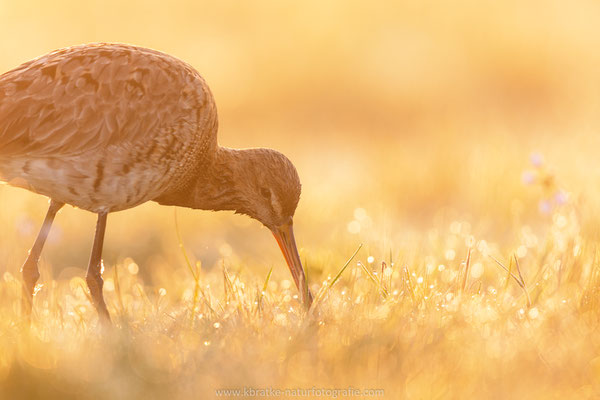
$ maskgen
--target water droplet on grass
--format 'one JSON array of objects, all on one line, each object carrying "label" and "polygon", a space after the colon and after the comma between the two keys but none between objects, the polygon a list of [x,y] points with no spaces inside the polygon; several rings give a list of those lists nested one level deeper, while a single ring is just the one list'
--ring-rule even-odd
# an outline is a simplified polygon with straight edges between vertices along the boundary
[{"label": "water droplet on grass", "polygon": [[134,262],[132,262],[128,264],[127,267],[128,272],[132,275],[136,275],[139,271],[139,266]]}]

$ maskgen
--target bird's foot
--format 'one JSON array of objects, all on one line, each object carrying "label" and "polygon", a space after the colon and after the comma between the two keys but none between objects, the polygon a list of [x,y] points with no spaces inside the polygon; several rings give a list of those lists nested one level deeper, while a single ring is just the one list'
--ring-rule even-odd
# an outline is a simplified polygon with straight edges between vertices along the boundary
[{"label": "bird's foot", "polygon": [[28,258],[25,262],[21,269],[23,277],[22,311],[23,315],[29,320],[30,318],[32,310],[33,298],[35,291],[36,284],[40,276],[37,260]]},{"label": "bird's foot", "polygon": [[97,311],[102,325],[108,326],[112,325],[110,316],[104,299],[102,290],[103,286],[103,280],[101,275],[91,274],[86,275],[86,281],[89,289],[93,304]]}]

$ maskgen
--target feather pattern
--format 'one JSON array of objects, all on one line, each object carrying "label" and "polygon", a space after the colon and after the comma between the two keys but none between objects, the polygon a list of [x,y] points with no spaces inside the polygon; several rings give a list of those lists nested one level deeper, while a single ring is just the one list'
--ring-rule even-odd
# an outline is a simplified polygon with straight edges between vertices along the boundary
[{"label": "feather pattern", "polygon": [[[271,149],[229,149],[217,145],[217,114],[213,98],[205,82],[191,66],[175,58],[153,50],[119,44],[92,44],[58,50],[28,62],[0,76],[0,180],[50,197],[52,202],[46,219],[51,221],[58,209],[66,203],[100,214],[87,279],[94,303],[103,317],[110,319],[102,296],[101,251],[107,213],[130,208],[150,200],[163,204],[211,210],[232,210],[258,220],[270,229],[279,244],[304,303],[310,307],[311,297],[293,235],[292,220],[300,196],[301,186],[296,169],[287,157]],[[33,290],[39,274],[36,270],[23,267],[30,308]],[[34,261],[40,257],[36,242],[30,255]]]},{"label": "feather pattern", "polygon": [[181,60],[157,51],[128,45],[100,43],[60,49],[26,63],[0,76],[0,179],[91,211],[125,209],[186,184],[216,149],[217,120],[216,109],[210,90],[198,72]]}]

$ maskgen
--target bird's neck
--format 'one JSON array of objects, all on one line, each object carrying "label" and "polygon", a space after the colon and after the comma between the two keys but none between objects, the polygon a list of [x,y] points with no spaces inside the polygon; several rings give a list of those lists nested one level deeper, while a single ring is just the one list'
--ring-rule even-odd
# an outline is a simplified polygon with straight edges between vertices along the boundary
[{"label": "bird's neck", "polygon": [[223,210],[230,210],[243,212],[244,206],[240,178],[243,174],[247,158],[245,152],[248,150],[240,150],[223,147],[218,147],[210,162],[181,187],[174,191],[162,194],[156,200],[159,204],[181,206],[195,209],[212,210],[216,211]]}]

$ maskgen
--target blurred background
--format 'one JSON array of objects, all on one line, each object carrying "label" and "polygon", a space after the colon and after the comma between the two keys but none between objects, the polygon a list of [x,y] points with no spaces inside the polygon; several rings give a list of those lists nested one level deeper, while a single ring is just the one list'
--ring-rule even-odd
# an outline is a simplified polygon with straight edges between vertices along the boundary
[{"label": "blurred background", "polygon": [[[274,147],[289,156],[298,169],[304,187],[295,219],[296,237],[314,294],[328,277],[333,277],[361,242],[364,246],[334,287],[331,279],[311,317],[305,318],[281,253],[267,229],[247,217],[146,204],[110,215],[104,249],[106,299],[120,336],[95,335],[96,313],[86,295],[84,276],[93,237],[95,215],[66,206],[59,214],[41,259],[41,290],[35,298],[32,334],[19,310],[21,285],[19,270],[45,216],[47,198],[0,184],[0,385],[0,398],[118,399],[207,398],[208,389],[238,385],[286,387],[336,386],[385,387],[388,398],[592,398],[600,392],[600,273],[597,248],[600,235],[600,2],[593,0],[401,0],[397,1],[309,0],[200,1],[196,0],[0,1],[0,73],[57,48],[97,41],[124,42],[152,48],[177,56],[194,66],[209,83],[219,108],[221,145],[236,147]],[[203,266],[196,285],[179,248],[175,217],[189,258]],[[512,279],[487,255],[491,255],[519,274]]]},{"label": "blurred background", "polygon": [[[519,241],[513,230],[525,224],[538,231],[547,225],[548,186],[559,187],[564,198],[589,206],[584,221],[589,233],[595,233],[599,178],[600,78],[600,3],[593,1],[547,1],[415,0],[384,2],[346,0],[318,1],[114,1],[1,1],[0,11],[0,71],[6,71],[30,59],[60,47],[99,41],[124,42],[164,51],[191,63],[208,81],[219,107],[221,145],[236,147],[273,147],[288,155],[297,166],[304,186],[295,222],[297,239],[310,274],[318,275],[322,269],[337,268],[361,241],[374,255],[402,254],[402,244],[411,237],[424,237],[436,229],[460,222],[479,237],[508,248]],[[263,276],[274,265],[277,277],[288,277],[282,258],[269,232],[251,219],[226,213],[177,210],[185,249],[207,269],[223,263],[236,270],[249,268]],[[185,268],[177,243],[173,209],[151,203],[110,216],[104,255],[107,266],[130,258],[140,265],[140,278],[151,285],[166,281],[163,276]],[[16,275],[46,213],[46,198],[4,186],[0,188],[0,269]],[[60,278],[83,276],[93,235],[94,215],[67,207],[59,216],[44,253],[45,273]],[[530,159],[547,169],[553,183],[528,186]]]}]

